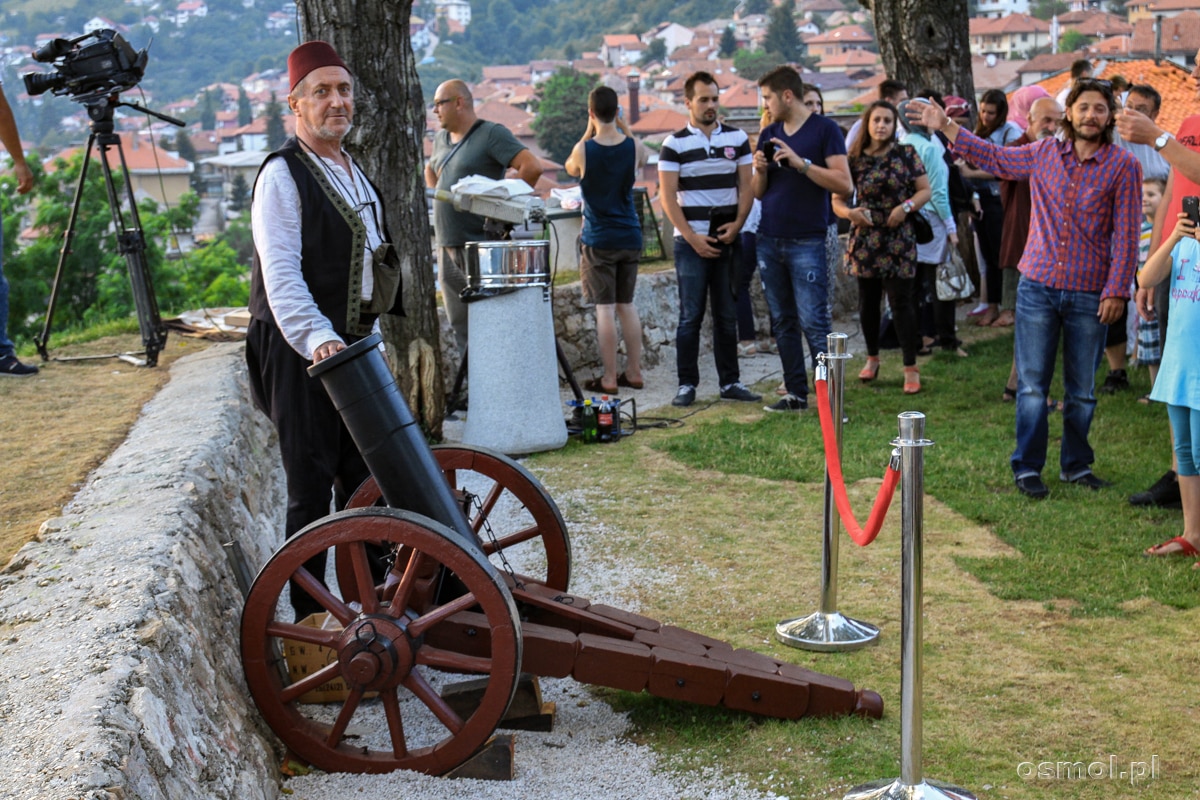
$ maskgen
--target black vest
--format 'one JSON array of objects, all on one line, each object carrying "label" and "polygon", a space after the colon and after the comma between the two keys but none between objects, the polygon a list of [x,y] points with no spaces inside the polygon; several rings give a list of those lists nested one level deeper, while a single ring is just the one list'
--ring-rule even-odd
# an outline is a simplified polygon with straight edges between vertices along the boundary
[{"label": "black vest", "polygon": [[[283,157],[298,190],[301,207],[301,272],[319,310],[331,322],[338,335],[355,339],[369,334],[378,315],[363,312],[362,287],[363,255],[366,245],[366,227],[357,214],[332,185],[319,165],[303,154],[299,142],[293,137],[263,162],[263,168],[272,158]],[[249,311],[253,317],[274,324],[263,280],[260,257],[256,246],[251,274]],[[385,241],[391,241],[380,208],[379,213]],[[398,313],[402,306],[399,292],[392,313]]]}]

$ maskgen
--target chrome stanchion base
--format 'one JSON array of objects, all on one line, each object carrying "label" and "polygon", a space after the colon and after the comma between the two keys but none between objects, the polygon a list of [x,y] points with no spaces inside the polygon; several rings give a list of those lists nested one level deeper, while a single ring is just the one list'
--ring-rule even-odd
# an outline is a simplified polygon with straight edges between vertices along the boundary
[{"label": "chrome stanchion base", "polygon": [[873,625],[846,617],[837,612],[829,614],[816,612],[806,617],[782,621],[775,628],[776,638],[784,644],[801,649],[816,651],[849,651],[877,643],[880,631]]},{"label": "chrome stanchion base", "polygon": [[916,784],[904,784],[900,778],[892,781],[884,780],[861,785],[853,788],[842,800],[976,800],[976,796],[964,789],[935,781],[926,781]]}]

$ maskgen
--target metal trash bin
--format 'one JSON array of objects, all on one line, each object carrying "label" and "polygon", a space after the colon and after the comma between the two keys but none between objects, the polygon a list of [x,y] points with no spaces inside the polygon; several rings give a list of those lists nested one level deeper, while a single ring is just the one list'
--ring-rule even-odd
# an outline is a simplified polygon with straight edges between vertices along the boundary
[{"label": "metal trash bin", "polygon": [[563,448],[568,438],[559,390],[555,335],[551,306],[548,240],[527,241],[470,242],[465,245],[469,290],[500,290],[493,296],[478,298],[468,304],[468,343],[469,405],[462,441],[512,455]]}]

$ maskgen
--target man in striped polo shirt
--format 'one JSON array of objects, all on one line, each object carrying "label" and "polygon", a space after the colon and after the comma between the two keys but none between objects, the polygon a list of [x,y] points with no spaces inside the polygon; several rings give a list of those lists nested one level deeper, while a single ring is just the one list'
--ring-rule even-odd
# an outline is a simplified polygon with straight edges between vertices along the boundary
[{"label": "man in striped polo shirt", "polygon": [[688,406],[694,402],[699,378],[698,362],[701,324],[705,315],[706,299],[710,299],[713,317],[713,348],[722,399],[756,402],[762,398],[741,384],[736,347],[736,277],[740,256],[740,230],[752,207],[751,171],[752,153],[746,132],[724,125],[717,118],[719,88],[713,75],[702,71],[691,74],[684,83],[690,124],[664,140],[659,159],[660,196],[664,213],[675,228],[674,251],[681,315],[677,331],[677,367],[679,386],[673,405]]}]

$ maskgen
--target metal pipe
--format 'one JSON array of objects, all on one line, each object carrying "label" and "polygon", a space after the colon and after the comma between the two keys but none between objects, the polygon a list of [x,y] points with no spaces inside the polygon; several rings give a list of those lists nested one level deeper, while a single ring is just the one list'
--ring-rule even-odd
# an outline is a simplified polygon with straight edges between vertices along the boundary
[{"label": "metal pipe", "polygon": [[902,592],[901,646],[902,656],[901,690],[901,782],[911,785],[922,783],[922,671],[922,602],[923,453],[925,416],[918,412],[905,412],[899,415],[902,484],[901,489],[902,542],[901,588]]},{"label": "metal pipe", "polygon": [[[838,572],[840,520],[835,505],[834,493],[829,468],[826,464],[823,509],[823,551],[822,558],[820,611],[826,615],[837,613],[837,580]],[[837,453],[840,460],[843,454],[844,384],[847,335],[840,333],[830,333],[827,337],[827,351],[825,355],[825,366],[828,372],[827,384]]]},{"label": "metal pipe", "polygon": [[445,525],[459,533],[467,550],[480,552],[474,532],[445,479],[433,453],[397,385],[379,345],[382,337],[373,334],[307,369],[311,376],[320,378],[377,483],[388,506],[419,513]]}]

